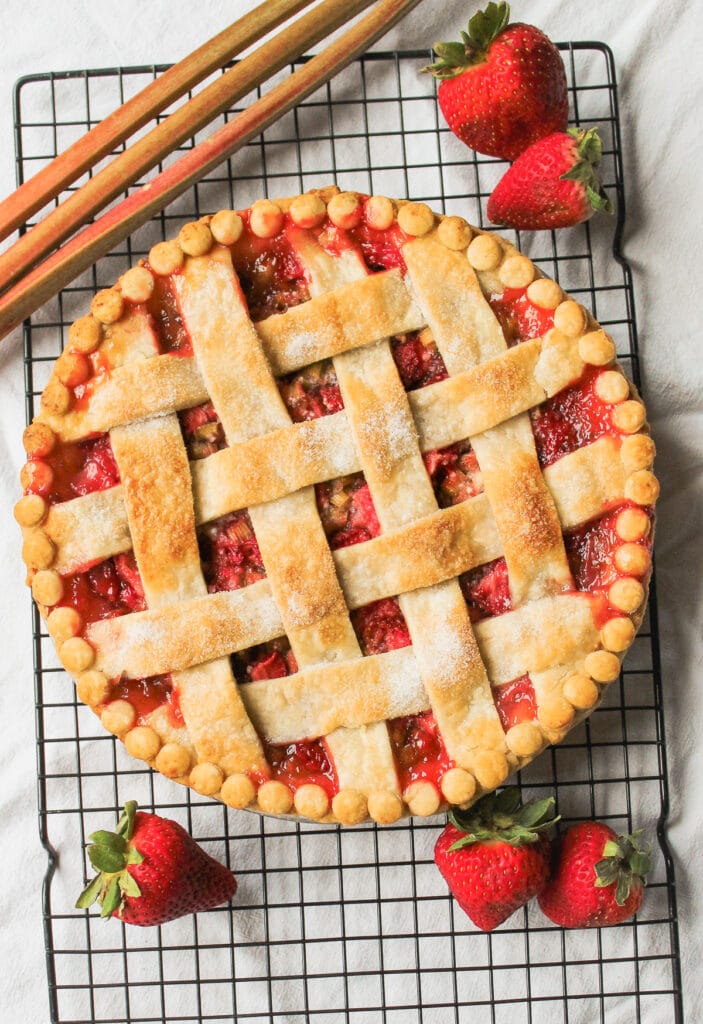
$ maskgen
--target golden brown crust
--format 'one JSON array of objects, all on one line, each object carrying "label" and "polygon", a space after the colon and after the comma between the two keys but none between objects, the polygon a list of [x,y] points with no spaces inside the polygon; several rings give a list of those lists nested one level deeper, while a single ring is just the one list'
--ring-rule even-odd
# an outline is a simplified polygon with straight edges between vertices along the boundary
[{"label": "golden brown crust", "polygon": [[[42,398],[40,415],[24,436],[28,456],[41,462],[57,444],[109,430],[122,484],[47,508],[44,498],[28,493],[16,506],[32,588],[66,667],[78,677],[79,694],[133,753],[166,775],[230,805],[324,821],[393,823],[402,813],[432,815],[446,802],[466,805],[562,736],[598,702],[603,686],[615,679],[644,610],[651,505],[658,494],[643,406],[616,365],[614,343],[583,310],[511,245],[456,218],[438,218],[427,206],[329,189],[282,201],[261,200],[252,209],[248,227],[260,239],[274,238],[289,212],[289,233],[313,299],[253,326],[227,250],[246,230],[243,218],[228,210],[192,223],[93,300],[92,315],[77,321]],[[612,409],[613,432],[540,470],[527,412],[578,379],[587,364],[600,368],[594,394]],[[196,525],[248,506],[268,578],[238,591],[207,594],[196,539]],[[63,606],[63,573],[133,549],[150,610],[84,625],[78,612]],[[617,516],[614,566],[620,574],[607,596],[617,614],[596,626],[594,601],[574,591],[561,533],[596,518],[625,500],[633,504]],[[311,485],[363,470],[383,532],[374,540],[329,553]],[[432,709],[454,765],[436,785],[422,780],[400,791],[385,720]],[[267,769],[260,736],[277,743],[325,735],[340,789],[331,801],[323,787],[307,783],[293,792],[277,780],[253,784]],[[292,424],[274,377],[331,357],[346,407],[328,418]],[[398,224],[407,268],[370,275],[354,248],[331,255],[308,232],[326,219],[344,231],[364,221],[377,232]],[[440,511],[421,454],[469,438],[481,468],[484,492]],[[398,594],[413,646],[362,659],[348,611]],[[426,388],[404,392],[387,337],[426,327],[451,376]],[[472,625],[456,576],[502,556],[506,559],[513,611]],[[526,288],[530,302],[555,313],[553,330],[510,349],[486,296],[506,288]],[[139,725],[129,699],[107,701],[111,679],[123,672],[137,678],[170,673],[185,724],[177,727],[161,707]],[[286,634],[300,669],[292,676],[236,687],[227,655]],[[154,276],[171,276],[180,316],[193,344],[193,356],[160,355],[146,303],[154,291]],[[218,413],[229,447],[189,466],[176,413],[211,399]],[[536,719],[503,730],[491,687],[527,674],[533,683]],[[75,387],[86,389],[87,400],[75,402]]]}]

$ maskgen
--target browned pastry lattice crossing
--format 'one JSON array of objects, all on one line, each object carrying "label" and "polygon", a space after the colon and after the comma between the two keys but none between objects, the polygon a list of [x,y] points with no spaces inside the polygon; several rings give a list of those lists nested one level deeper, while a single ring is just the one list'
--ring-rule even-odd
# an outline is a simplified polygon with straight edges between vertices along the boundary
[{"label": "browned pastry lattice crossing", "polygon": [[[621,576],[608,597],[618,614],[600,623],[588,595],[575,590],[562,533],[596,518],[624,499],[644,507],[657,496],[643,409],[616,367],[604,375],[622,436],[606,435],[541,469],[528,412],[578,378],[587,366],[614,363],[614,345],[586,313],[509,244],[453,218],[437,218],[423,204],[377,204],[408,236],[402,250],[408,273],[394,269],[372,274],[352,246],[332,256],[305,227],[317,207],[309,196],[253,208],[250,227],[275,234],[285,210],[292,216],[288,237],[305,272],[311,299],[254,325],[227,247],[236,223],[227,211],[198,223],[179,243],[164,243],[92,308],[102,326],[97,340],[111,368],[86,405],[72,405],[59,375],[47,386],[38,423],[68,442],[109,430],[121,484],[46,508],[28,494],[17,509],[25,530],[25,554],[64,665],[78,678],[79,693],[133,752],[167,775],[236,806],[352,823],[367,817],[390,823],[405,813],[432,814],[445,801],[461,805],[497,786],[596,704],[602,684],[613,681],[642,612],[644,590],[636,577]],[[51,599],[56,576],[132,549],[143,584],[148,610],[81,625]],[[207,593],[197,541],[197,525],[248,507],[267,577],[240,590]],[[330,551],[312,485],[361,471],[368,484],[382,531],[374,540]],[[432,710],[452,762],[439,789],[421,780],[401,793],[386,720]],[[267,765],[259,736],[280,744],[323,735],[333,757],[340,790],[331,801],[319,786],[303,785],[293,795],[280,781],[252,782]],[[345,409],[307,422],[293,423],[278,389],[277,376],[332,357]],[[482,470],[483,493],[440,510],[421,454],[469,438]],[[137,725],[126,700],[104,706],[107,681],[121,675],[144,678],[172,672],[185,725],[179,728],[156,710],[148,725]],[[556,309],[554,330],[511,348],[485,295],[527,286]],[[193,356],[158,355],[142,295],[155,275],[173,273],[180,313],[192,342]],[[349,611],[388,596],[398,596],[413,646],[363,657]],[[428,326],[450,377],[417,391],[405,392],[388,337]],[[473,625],[456,577],[502,556],[506,560],[513,610]],[[300,670],[291,676],[236,685],[228,655],[286,635]],[[210,399],[221,422],[228,447],[190,464],[177,413]],[[529,673],[538,716],[504,731],[490,688]],[[325,194],[327,216],[344,221],[350,194]]]}]

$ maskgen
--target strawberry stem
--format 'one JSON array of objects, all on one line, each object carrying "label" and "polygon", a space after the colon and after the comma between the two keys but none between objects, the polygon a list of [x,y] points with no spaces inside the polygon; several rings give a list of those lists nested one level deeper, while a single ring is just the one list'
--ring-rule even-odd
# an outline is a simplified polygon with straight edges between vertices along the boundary
[{"label": "strawberry stem", "polygon": [[597,171],[599,165],[602,158],[602,142],[595,127],[587,130],[576,128],[569,128],[568,133],[576,142],[577,158],[570,170],[560,176],[562,180],[573,180],[583,182],[585,186],[585,191],[590,204],[594,210],[611,214],[613,210],[612,203],[602,188]]},{"label": "strawberry stem", "polygon": [[639,830],[632,834],[626,834],[606,842],[603,849],[603,858],[595,864],[595,885],[598,889],[616,885],[615,899],[618,905],[623,907],[629,896],[634,883],[646,885],[646,879],[652,868],[651,850],[649,846],[645,849],[640,848],[638,840],[643,832]]},{"label": "strawberry stem", "polygon": [[449,814],[449,819],[456,828],[465,834],[449,848],[455,850],[481,841],[501,841],[516,846],[537,842],[542,832],[555,825],[559,817],[553,817],[554,797],[522,804],[519,787],[508,787],[499,793],[486,796],[467,811],[454,811]]},{"label": "strawberry stem", "polygon": [[77,899],[76,908],[85,909],[97,901],[101,906],[101,917],[111,916],[122,904],[125,895],[136,897],[141,895],[138,884],[128,870],[128,866],[141,863],[143,858],[131,841],[134,832],[137,807],[136,801],[128,801],[114,831],[98,830],[89,836],[90,842],[87,847],[89,860],[98,873],[86,886]]},{"label": "strawberry stem", "polygon": [[479,10],[469,19],[468,32],[461,31],[461,41],[438,43],[434,45],[437,61],[421,69],[441,80],[456,77],[468,68],[485,61],[491,44],[508,26],[510,17],[510,8],[508,2],[489,2],[485,10]]}]

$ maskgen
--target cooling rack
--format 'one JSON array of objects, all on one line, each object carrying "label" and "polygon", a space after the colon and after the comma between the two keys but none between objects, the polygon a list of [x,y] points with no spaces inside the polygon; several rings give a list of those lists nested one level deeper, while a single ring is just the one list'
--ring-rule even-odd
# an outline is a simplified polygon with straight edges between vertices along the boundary
[{"label": "cooling rack", "polygon": [[[554,794],[564,821],[596,816],[620,831],[645,826],[655,842],[655,871],[638,919],[613,928],[573,933],[556,928],[531,905],[489,936],[479,933],[456,907],[434,865],[431,852],[443,818],[409,821],[381,829],[369,824],[347,829],[263,818],[252,812],[233,812],[139,766],[76,699],[35,609],[33,613],[40,836],[49,856],[43,898],[51,1022],[134,1024],[231,1021],[271,1024],[319,1023],[469,1024],[658,1024],[683,1021],[674,870],[665,835],[668,796],[654,585],[647,619],[626,659],[624,671],[593,716],[521,773],[520,784],[534,795]],[[226,206],[245,207],[261,195],[288,195],[335,181],[345,188],[416,199],[483,225],[484,203],[505,165],[473,154],[456,141],[438,117],[433,79],[417,74],[429,52],[373,53],[356,62],[48,303],[24,327],[27,416],[32,412],[72,320],[84,312],[95,289],[109,285],[156,241],[176,233],[183,221]],[[240,882],[233,905],[150,929],[131,929],[73,908],[85,877],[81,845],[96,827],[105,827],[129,797],[182,822],[207,850],[232,866]],[[614,61],[606,45],[588,42],[561,44],[569,83],[572,123],[598,126],[604,143],[603,184],[617,202],[617,216],[556,234],[542,232],[513,239],[545,272],[590,308],[616,341],[620,361],[639,387],[640,374],[631,272],[621,252],[625,205]],[[18,181],[23,181],[164,68],[139,67],[34,75],[16,83],[15,126]]]}]

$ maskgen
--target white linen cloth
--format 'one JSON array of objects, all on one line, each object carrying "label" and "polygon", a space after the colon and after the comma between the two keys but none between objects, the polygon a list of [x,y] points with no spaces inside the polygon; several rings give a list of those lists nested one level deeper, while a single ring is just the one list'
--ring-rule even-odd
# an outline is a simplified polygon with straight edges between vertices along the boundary
[{"label": "white linen cloth", "polygon": [[[662,484],[657,541],[659,602],[671,798],[670,836],[676,859],[685,1004],[689,1022],[703,1020],[701,956],[703,873],[701,698],[701,504],[703,500],[703,352],[701,340],[701,230],[703,145],[698,118],[703,102],[700,54],[703,50],[703,20],[700,5],[682,0],[621,5],[602,0],[565,4],[555,0],[515,1],[512,18],[540,25],[553,39],[603,40],[614,50],[620,94],[622,140],[628,208],[625,253],[633,268],[645,394],[658,451],[657,472]],[[0,485],[5,527],[0,534],[5,581],[0,608],[0,626],[5,662],[0,743],[3,875],[0,891],[0,958],[6,977],[0,989],[0,1017],[9,1022],[48,1020],[40,893],[46,862],[37,834],[35,737],[32,686],[29,596],[23,591],[18,532],[10,517],[22,458],[21,435],[24,424],[23,369],[19,335],[1,344]],[[15,180],[11,90],[17,77],[39,71],[171,62],[181,57],[255,4],[220,0],[199,0],[196,5],[170,1],[104,0],[6,0],[0,7],[0,195],[12,191]],[[438,39],[454,38],[477,4],[451,0],[439,4],[426,0],[376,47],[380,49],[425,47]],[[654,1015],[643,1024],[664,1024]],[[550,1024],[547,1006],[539,1019]]]}]

